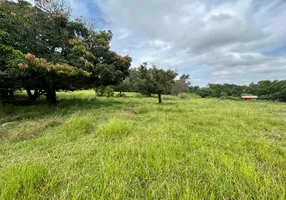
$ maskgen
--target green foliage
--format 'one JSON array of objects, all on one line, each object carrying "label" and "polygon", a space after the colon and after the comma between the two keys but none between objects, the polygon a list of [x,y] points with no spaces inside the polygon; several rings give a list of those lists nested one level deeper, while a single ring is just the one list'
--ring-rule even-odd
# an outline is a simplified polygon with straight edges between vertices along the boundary
[{"label": "green foliage", "polygon": [[21,77],[21,73],[18,67],[18,62],[22,62],[24,59],[24,55],[19,51],[14,49],[13,47],[1,44],[0,45],[0,86],[1,84],[0,93],[0,98],[7,98],[8,95],[9,97],[9,93],[15,91],[13,90],[21,89],[22,86],[20,82],[23,77]]},{"label": "green foliage", "polygon": [[212,92],[210,88],[201,88],[198,92],[198,93],[202,98],[211,97],[212,97]]},{"label": "green foliage", "polygon": [[117,96],[124,96],[124,94],[122,93],[130,91],[130,87],[131,88],[129,84],[130,84],[129,79],[128,77],[127,79],[122,82],[119,84],[115,86],[115,91],[119,92],[119,95]]},{"label": "green foliage", "polygon": [[220,94],[220,97],[225,97],[229,95],[225,92],[223,90]]},{"label": "green foliage", "polygon": [[209,84],[207,88],[196,88],[192,87],[191,86],[190,91],[198,93],[202,98],[209,97],[222,97],[226,99],[231,99],[229,98],[236,97],[237,100],[241,95],[257,95],[260,99],[265,100],[282,101],[286,102],[285,90],[286,86],[286,82],[285,80],[279,81],[275,81],[263,80],[265,81],[260,81],[256,84],[252,83],[248,86],[242,86],[231,84]]},{"label": "green foliage", "polygon": [[170,70],[165,70],[156,68],[156,66],[152,66],[154,67],[148,69],[147,67],[147,63],[143,63],[139,68],[135,69],[136,71],[137,72],[133,72],[133,76],[131,80],[134,84],[133,88],[134,88],[143,95],[150,96],[153,94],[158,94],[159,103],[162,103],[161,95],[164,93],[166,94],[170,94],[172,89],[175,82],[174,79],[175,79],[177,75],[174,71]]},{"label": "green foliage", "polygon": [[187,75],[183,74],[179,79],[180,80],[176,80],[174,85],[172,89],[172,94],[177,96],[181,93],[185,93],[189,92],[189,88],[191,83],[190,83],[189,79],[189,75]]},{"label": "green foliage", "polygon": [[97,96],[104,96],[104,94],[106,87],[104,86],[101,86],[97,87],[95,91]]},{"label": "green foliage", "polygon": [[113,87],[109,86],[107,88],[106,86],[104,93],[107,98],[113,97],[114,95],[114,91]]},{"label": "green foliage", "polygon": [[114,92],[115,92],[112,86],[99,86],[101,87],[97,87],[96,90],[96,95],[100,97],[101,96],[107,96],[105,97],[109,98],[114,96]]},{"label": "green foliage", "polygon": [[190,86],[189,88],[189,92],[192,93],[198,93],[200,89],[200,87],[198,86]]},{"label": "green foliage", "polygon": [[[17,79],[8,77],[1,80],[8,90],[25,89],[30,99],[35,100],[42,95],[46,95],[47,99],[50,103],[56,103],[56,91],[63,90],[68,91],[73,91],[79,89],[93,88],[99,86],[115,85],[121,82],[127,77],[132,59],[128,56],[120,56],[115,52],[110,50],[109,44],[112,38],[112,31],[104,31],[96,32],[81,19],[71,20],[68,8],[60,1],[53,0],[49,1],[37,1],[34,6],[24,1],[15,2],[5,1],[1,3],[0,14],[0,38],[1,44],[16,51],[18,50],[28,55],[36,56],[40,58],[48,60],[44,65],[38,65],[30,62],[20,61],[14,57],[9,56],[9,52],[1,51],[1,71],[6,71],[1,73],[8,74],[11,66],[8,63],[12,62],[15,67],[20,63],[23,73]],[[67,65],[73,68],[72,73],[66,73]],[[10,83],[15,81],[17,87]],[[34,60],[38,58],[30,57]],[[55,66],[56,70],[51,66]],[[35,91],[33,95],[31,91]],[[11,60],[4,60],[8,58]]]}]

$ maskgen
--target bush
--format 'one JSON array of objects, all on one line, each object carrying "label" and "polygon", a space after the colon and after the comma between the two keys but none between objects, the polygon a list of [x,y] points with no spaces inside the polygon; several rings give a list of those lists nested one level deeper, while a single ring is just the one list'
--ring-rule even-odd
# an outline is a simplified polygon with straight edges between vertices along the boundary
[{"label": "bush", "polygon": [[114,89],[110,86],[106,87],[106,88],[104,92],[104,95],[108,98],[115,96],[114,95]]},{"label": "bush", "polygon": [[103,86],[99,86],[101,87],[97,87],[95,90],[96,94],[96,96],[103,96],[106,88]]}]

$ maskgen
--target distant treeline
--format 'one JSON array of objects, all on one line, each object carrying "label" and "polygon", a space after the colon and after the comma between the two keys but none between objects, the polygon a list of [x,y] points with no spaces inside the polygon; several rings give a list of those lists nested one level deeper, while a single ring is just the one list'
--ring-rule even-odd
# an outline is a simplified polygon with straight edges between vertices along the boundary
[{"label": "distant treeline", "polygon": [[273,81],[267,80],[262,80],[264,81],[260,81],[257,83],[252,83],[247,86],[248,85],[239,86],[241,85],[229,84],[210,84],[209,83],[207,87],[200,88],[199,86],[190,86],[190,92],[199,94],[202,98],[210,97],[227,98],[234,98],[232,99],[238,98],[242,95],[256,95],[260,98],[258,99],[266,100],[281,101],[286,102],[286,80],[279,81],[277,80]]}]

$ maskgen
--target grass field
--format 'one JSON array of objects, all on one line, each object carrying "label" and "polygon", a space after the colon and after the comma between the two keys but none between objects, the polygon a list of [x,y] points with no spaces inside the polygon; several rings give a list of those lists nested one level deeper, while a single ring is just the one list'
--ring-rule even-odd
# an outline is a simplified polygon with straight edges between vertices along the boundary
[{"label": "grass field", "polygon": [[157,98],[141,98],[129,93],[126,98],[95,98],[92,90],[72,93],[59,93],[60,102],[57,106],[39,105],[24,107],[0,106],[0,199],[190,199],[286,199],[286,104],[273,102],[225,101],[219,102],[215,99],[203,99],[192,97],[186,101],[175,97],[165,96],[162,105],[157,104]]}]

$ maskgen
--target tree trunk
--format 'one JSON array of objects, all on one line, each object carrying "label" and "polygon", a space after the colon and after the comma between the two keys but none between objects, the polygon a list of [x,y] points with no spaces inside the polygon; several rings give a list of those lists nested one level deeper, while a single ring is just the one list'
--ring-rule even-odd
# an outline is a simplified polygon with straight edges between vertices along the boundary
[{"label": "tree trunk", "polygon": [[26,89],[27,94],[29,98],[30,99],[31,99],[33,95],[32,94],[31,90],[30,89]]},{"label": "tree trunk", "polygon": [[48,84],[46,98],[47,102],[51,104],[57,104],[56,91],[52,83],[50,81]]},{"label": "tree trunk", "polygon": [[16,97],[14,95],[14,91],[10,91],[8,96],[11,98],[12,98]]},{"label": "tree trunk", "polygon": [[158,92],[158,98],[159,102],[157,103],[162,104],[162,101],[161,92]]},{"label": "tree trunk", "polygon": [[39,92],[36,88],[33,95],[30,89],[26,89],[28,96],[30,100],[36,101],[39,96]]}]

